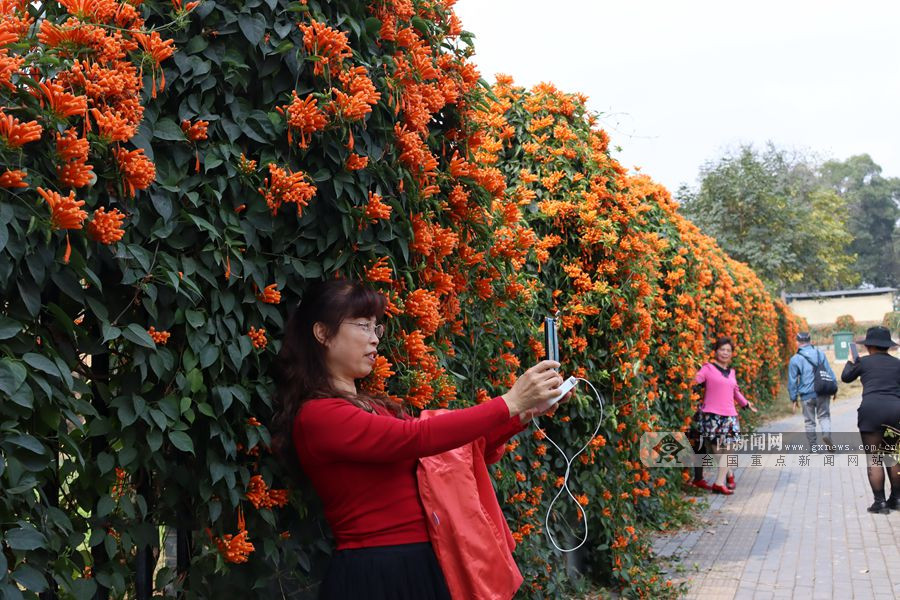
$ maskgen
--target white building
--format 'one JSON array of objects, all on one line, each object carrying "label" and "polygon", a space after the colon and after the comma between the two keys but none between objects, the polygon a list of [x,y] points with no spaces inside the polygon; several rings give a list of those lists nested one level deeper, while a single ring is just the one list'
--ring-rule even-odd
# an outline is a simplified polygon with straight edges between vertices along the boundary
[{"label": "white building", "polygon": [[810,326],[834,324],[838,316],[851,315],[857,323],[881,324],[885,314],[894,310],[894,299],[897,288],[873,288],[871,289],[843,290],[805,293],[786,294],[785,299],[791,310],[797,315],[804,318]]}]

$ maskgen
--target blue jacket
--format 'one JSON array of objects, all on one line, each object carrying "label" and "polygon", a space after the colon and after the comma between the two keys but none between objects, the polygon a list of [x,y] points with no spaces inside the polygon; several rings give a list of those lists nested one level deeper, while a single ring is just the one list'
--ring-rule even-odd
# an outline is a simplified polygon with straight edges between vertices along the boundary
[{"label": "blue jacket", "polygon": [[[788,391],[791,401],[808,400],[817,397],[814,388],[814,370],[809,361],[817,365],[821,363],[834,378],[834,374],[828,361],[824,354],[812,345],[800,346],[799,352],[790,358],[788,373]],[[808,362],[804,357],[809,358]]]}]

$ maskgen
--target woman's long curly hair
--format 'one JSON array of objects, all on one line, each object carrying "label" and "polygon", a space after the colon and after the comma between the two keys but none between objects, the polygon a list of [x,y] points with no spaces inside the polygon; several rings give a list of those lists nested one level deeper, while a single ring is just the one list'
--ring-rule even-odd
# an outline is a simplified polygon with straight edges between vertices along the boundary
[{"label": "woman's long curly hair", "polygon": [[272,435],[272,451],[287,465],[296,467],[297,461],[292,438],[295,417],[304,402],[317,398],[343,398],[364,409],[370,409],[372,404],[384,406],[396,413],[398,408],[389,400],[361,395],[350,395],[334,388],[325,359],[326,347],[314,336],[313,327],[316,322],[324,324],[326,339],[333,338],[344,320],[355,318],[383,318],[387,302],[383,295],[357,281],[342,279],[313,283],[305,292],[299,305],[289,319],[285,329],[282,345],[275,363],[273,376],[276,387],[273,404],[273,417],[270,430]]}]

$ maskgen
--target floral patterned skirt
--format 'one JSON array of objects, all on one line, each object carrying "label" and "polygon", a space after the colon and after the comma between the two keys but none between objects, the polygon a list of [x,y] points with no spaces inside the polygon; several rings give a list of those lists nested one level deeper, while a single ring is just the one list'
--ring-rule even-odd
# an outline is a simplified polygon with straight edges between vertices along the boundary
[{"label": "floral patterned skirt", "polygon": [[737,416],[726,416],[713,413],[701,412],[699,421],[697,424],[700,434],[704,440],[708,440],[713,443],[717,442],[720,446],[737,443],[740,439],[740,428]]}]

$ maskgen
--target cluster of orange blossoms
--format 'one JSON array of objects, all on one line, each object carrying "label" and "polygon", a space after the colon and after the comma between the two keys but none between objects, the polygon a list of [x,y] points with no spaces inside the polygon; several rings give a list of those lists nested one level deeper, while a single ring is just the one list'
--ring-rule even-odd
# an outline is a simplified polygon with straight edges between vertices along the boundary
[{"label": "cluster of orange blossoms", "polygon": [[375,262],[372,266],[366,269],[364,279],[369,282],[376,283],[390,283],[393,281],[391,268],[388,264],[388,257],[382,257]]},{"label": "cluster of orange blossoms", "polygon": [[88,225],[88,235],[97,242],[109,245],[118,242],[123,237],[124,233],[122,226],[125,215],[115,208],[108,212],[103,206],[95,210],[91,221]]},{"label": "cluster of orange blossoms", "polygon": [[296,205],[297,217],[301,216],[303,207],[307,206],[309,201],[316,194],[316,187],[307,181],[307,175],[301,171],[295,172],[288,171],[270,162],[269,167],[269,177],[265,178],[263,187],[259,189],[273,215],[277,214],[280,207],[285,203],[292,203]]},{"label": "cluster of orange blossoms", "polygon": [[114,152],[127,194],[131,196],[135,195],[136,190],[146,189],[154,181],[156,173],[154,163],[145,156],[143,149],[127,150],[120,148]]},{"label": "cluster of orange blossoms", "polygon": [[116,476],[116,481],[110,493],[111,497],[115,500],[119,500],[127,492],[127,473],[122,469],[116,466],[115,470]]},{"label": "cluster of orange blossoms", "polygon": [[74,191],[70,192],[67,196],[61,196],[58,192],[46,190],[42,188],[37,188],[38,194],[46,201],[50,208],[51,216],[51,223],[53,228],[59,230],[77,230],[82,228],[83,223],[87,217],[87,213],[81,208],[86,202],[82,200],[76,200]]},{"label": "cluster of orange blossoms", "polygon": [[[53,229],[80,229],[86,217],[82,200],[76,200],[73,191],[67,197],[45,190],[49,187],[78,189],[94,186],[98,179],[91,161],[113,161],[120,176],[106,183],[115,187],[120,181],[125,194],[133,196],[137,190],[146,189],[155,178],[155,166],[139,150],[129,151],[119,145],[133,138],[143,117],[143,67],[152,69],[154,97],[157,89],[156,76],[163,73],[160,64],[174,53],[174,41],[162,39],[158,32],[144,32],[145,24],[135,4],[107,0],[61,0],[44,7],[39,23],[29,12],[30,4],[21,0],[10,0],[0,3],[0,88],[31,102],[10,99],[10,105],[34,106],[23,120],[0,109],[0,149],[19,152],[28,144],[51,144],[55,173],[37,173],[31,164],[31,174],[46,187],[36,190],[49,204]],[[91,238],[107,245],[121,239],[121,214],[98,208],[87,231]],[[0,188],[28,189],[25,168],[10,168],[0,172]],[[43,73],[43,57],[52,55],[58,64],[51,77]],[[39,152],[32,150],[18,154],[22,166],[26,166]],[[72,248],[67,238],[65,259],[67,263]],[[36,88],[23,84],[37,79]],[[53,137],[45,140],[45,131]]]},{"label": "cluster of orange blossoms", "polygon": [[20,148],[25,144],[40,140],[42,133],[42,127],[36,121],[22,122],[17,118],[11,115],[6,115],[0,109],[0,140],[7,146],[11,148]]},{"label": "cluster of orange blossoms", "polygon": [[202,140],[206,140],[208,135],[208,121],[198,120],[192,124],[189,120],[182,120],[181,124],[181,128],[187,139],[192,142],[196,142]]},{"label": "cluster of orange blossoms", "polygon": [[246,493],[246,497],[253,505],[257,509],[265,508],[282,507],[286,505],[289,499],[289,494],[288,490],[282,489],[269,489],[261,475],[254,475],[250,479]]},{"label": "cluster of orange blossoms", "polygon": [[271,304],[279,304],[281,301],[281,294],[277,289],[277,284],[269,284],[257,294],[257,299],[261,302]]},{"label": "cluster of orange blossoms", "polygon": [[287,113],[288,135],[288,143],[293,143],[292,132],[297,131],[300,135],[300,147],[304,149],[308,147],[313,133],[323,130],[328,122],[327,116],[319,109],[317,100],[312,95],[301,99],[294,90],[292,102],[283,109]]},{"label": "cluster of orange blossoms", "polygon": [[266,335],[266,330],[262,328],[258,329],[251,327],[247,334],[254,348],[261,349],[265,349],[268,343]]},{"label": "cluster of orange blossoms", "polygon": [[335,71],[340,71],[345,60],[353,57],[349,46],[347,33],[341,32],[315,20],[311,20],[310,24],[298,24],[303,36],[304,48],[308,54],[318,59],[314,64],[314,75],[324,75],[326,70]]},{"label": "cluster of orange blossoms", "polygon": [[247,562],[251,553],[255,551],[255,546],[248,539],[249,534],[247,530],[243,513],[239,508],[238,517],[238,534],[227,534],[220,538],[215,538],[215,543],[219,552],[228,563],[241,564]]},{"label": "cluster of orange blossoms", "polygon": [[368,157],[361,156],[356,154],[351,154],[348,158],[345,164],[346,168],[351,171],[360,170],[365,168],[368,164]]},{"label": "cluster of orange blossoms", "polygon": [[370,191],[365,211],[366,216],[372,223],[376,223],[380,220],[386,220],[390,218],[392,207],[388,204],[384,203],[382,197],[375,193]]},{"label": "cluster of orange blossoms", "polygon": [[148,330],[148,333],[155,343],[161,345],[166,345],[170,337],[171,337],[171,333],[164,330],[158,332],[152,325]]},{"label": "cluster of orange blossoms", "polygon": [[24,180],[27,175],[27,172],[22,170],[17,169],[15,170],[7,170],[0,174],[0,187],[11,189],[26,188],[30,185]]},{"label": "cluster of orange blossoms", "polygon": [[89,143],[87,139],[78,137],[74,129],[69,129],[62,135],[56,133],[56,153],[60,162],[57,166],[57,177],[63,186],[76,188],[86,186],[94,180],[93,166],[87,164],[89,149]]},{"label": "cluster of orange blossoms", "polygon": [[195,144],[195,171],[200,172],[200,157],[199,150],[196,146],[196,142],[208,139],[208,122],[203,120],[198,120],[192,124],[189,120],[182,120],[181,129],[190,143]]}]

